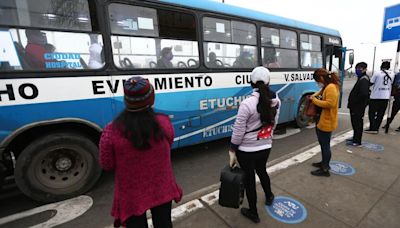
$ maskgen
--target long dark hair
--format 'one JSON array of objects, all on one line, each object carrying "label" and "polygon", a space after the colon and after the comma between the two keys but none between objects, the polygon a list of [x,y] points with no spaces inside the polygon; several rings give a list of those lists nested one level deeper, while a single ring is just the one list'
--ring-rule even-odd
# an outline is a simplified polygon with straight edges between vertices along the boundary
[{"label": "long dark hair", "polygon": [[119,115],[114,121],[117,128],[132,144],[134,148],[139,149],[147,149],[151,148],[150,141],[152,138],[158,141],[165,138],[165,134],[156,119],[156,115],[152,108],[138,112],[130,112],[126,110],[122,111]]},{"label": "long dark hair", "polygon": [[258,92],[260,93],[258,105],[257,103],[257,112],[261,114],[260,115],[261,121],[263,126],[267,126],[272,125],[275,123],[276,108],[271,106],[272,101],[271,100],[273,97],[273,93],[274,92],[270,91],[269,86],[265,84],[261,81],[257,81],[256,84],[251,83],[252,87],[254,88],[258,88]]}]

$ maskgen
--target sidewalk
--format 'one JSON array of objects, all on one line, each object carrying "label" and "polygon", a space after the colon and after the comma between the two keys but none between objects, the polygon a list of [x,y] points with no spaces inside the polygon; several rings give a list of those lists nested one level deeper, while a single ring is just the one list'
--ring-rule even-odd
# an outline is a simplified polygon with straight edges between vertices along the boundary
[{"label": "sidewalk", "polygon": [[[273,218],[266,210],[263,204],[264,200],[263,192],[260,185],[257,186],[258,196],[258,211],[262,223],[255,224],[241,215],[239,209],[223,208],[216,203],[209,203],[202,201],[203,207],[174,222],[174,227],[179,228],[187,227],[194,228],[233,227],[242,228],[253,227],[269,227],[273,228],[290,227],[301,227],[308,228],[312,227],[335,228],[347,227],[368,228],[400,228],[400,133],[393,130],[400,125],[399,117],[392,124],[389,134],[385,134],[383,130],[377,135],[363,134],[363,140],[371,143],[383,145],[385,150],[376,152],[366,148],[358,148],[347,146],[342,142],[332,147],[332,161],[338,161],[350,164],[356,170],[353,175],[345,176],[332,173],[330,177],[317,177],[310,175],[310,171],[314,170],[310,163],[320,161],[320,153],[302,163],[277,172],[271,175],[271,180],[273,191],[276,197],[281,196],[290,197],[304,205],[307,212],[303,221],[296,224],[283,223]],[[270,210],[282,215],[285,211],[278,209],[286,208],[287,217],[296,217],[300,212],[282,204],[277,205]],[[333,171],[341,171],[337,168],[344,168],[340,166],[331,167]],[[297,205],[286,204],[297,210]],[[243,206],[248,207],[246,198]]]}]

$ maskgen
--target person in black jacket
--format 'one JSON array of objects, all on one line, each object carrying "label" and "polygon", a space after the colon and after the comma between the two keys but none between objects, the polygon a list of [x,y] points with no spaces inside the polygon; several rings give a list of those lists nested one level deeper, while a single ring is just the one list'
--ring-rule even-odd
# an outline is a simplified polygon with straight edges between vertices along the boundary
[{"label": "person in black jacket", "polygon": [[370,81],[369,77],[366,73],[367,69],[367,65],[364,61],[356,64],[355,68],[356,68],[357,81],[354,86],[350,93],[348,100],[348,106],[347,106],[350,110],[352,127],[354,131],[353,138],[347,140],[348,145],[356,146],[360,147],[362,143],[363,123],[363,118],[365,113],[365,109],[368,104],[369,97],[370,91],[369,89],[370,85]]}]

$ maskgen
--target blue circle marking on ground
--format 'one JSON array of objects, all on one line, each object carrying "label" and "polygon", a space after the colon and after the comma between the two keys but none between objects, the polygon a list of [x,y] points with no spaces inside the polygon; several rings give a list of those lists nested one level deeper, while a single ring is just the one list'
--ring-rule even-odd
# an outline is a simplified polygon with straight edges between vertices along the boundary
[{"label": "blue circle marking on ground", "polygon": [[383,152],[384,150],[384,146],[379,144],[370,143],[370,142],[363,141],[362,144],[363,147],[369,150],[376,152]]},{"label": "blue circle marking on ground", "polygon": [[276,196],[273,203],[271,206],[267,206],[265,207],[269,215],[275,219],[281,222],[291,224],[295,224],[300,223],[307,218],[307,211],[303,204],[291,198],[283,196]]},{"label": "blue circle marking on ground", "polygon": [[349,176],[355,174],[356,170],[350,164],[343,162],[335,161],[331,161],[330,164],[330,171],[335,174]]}]

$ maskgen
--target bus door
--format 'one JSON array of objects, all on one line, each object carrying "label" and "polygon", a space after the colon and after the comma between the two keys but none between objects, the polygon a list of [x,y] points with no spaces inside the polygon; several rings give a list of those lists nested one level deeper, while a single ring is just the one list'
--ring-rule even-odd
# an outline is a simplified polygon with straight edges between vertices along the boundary
[{"label": "bus door", "polygon": [[341,107],[342,93],[343,89],[344,73],[344,66],[343,61],[344,61],[343,57],[345,52],[346,52],[346,49],[339,46],[330,45],[326,45],[325,48],[325,55],[326,57],[325,66],[328,71],[335,72],[337,73],[339,77],[341,82],[340,89],[340,94],[339,107]]}]

